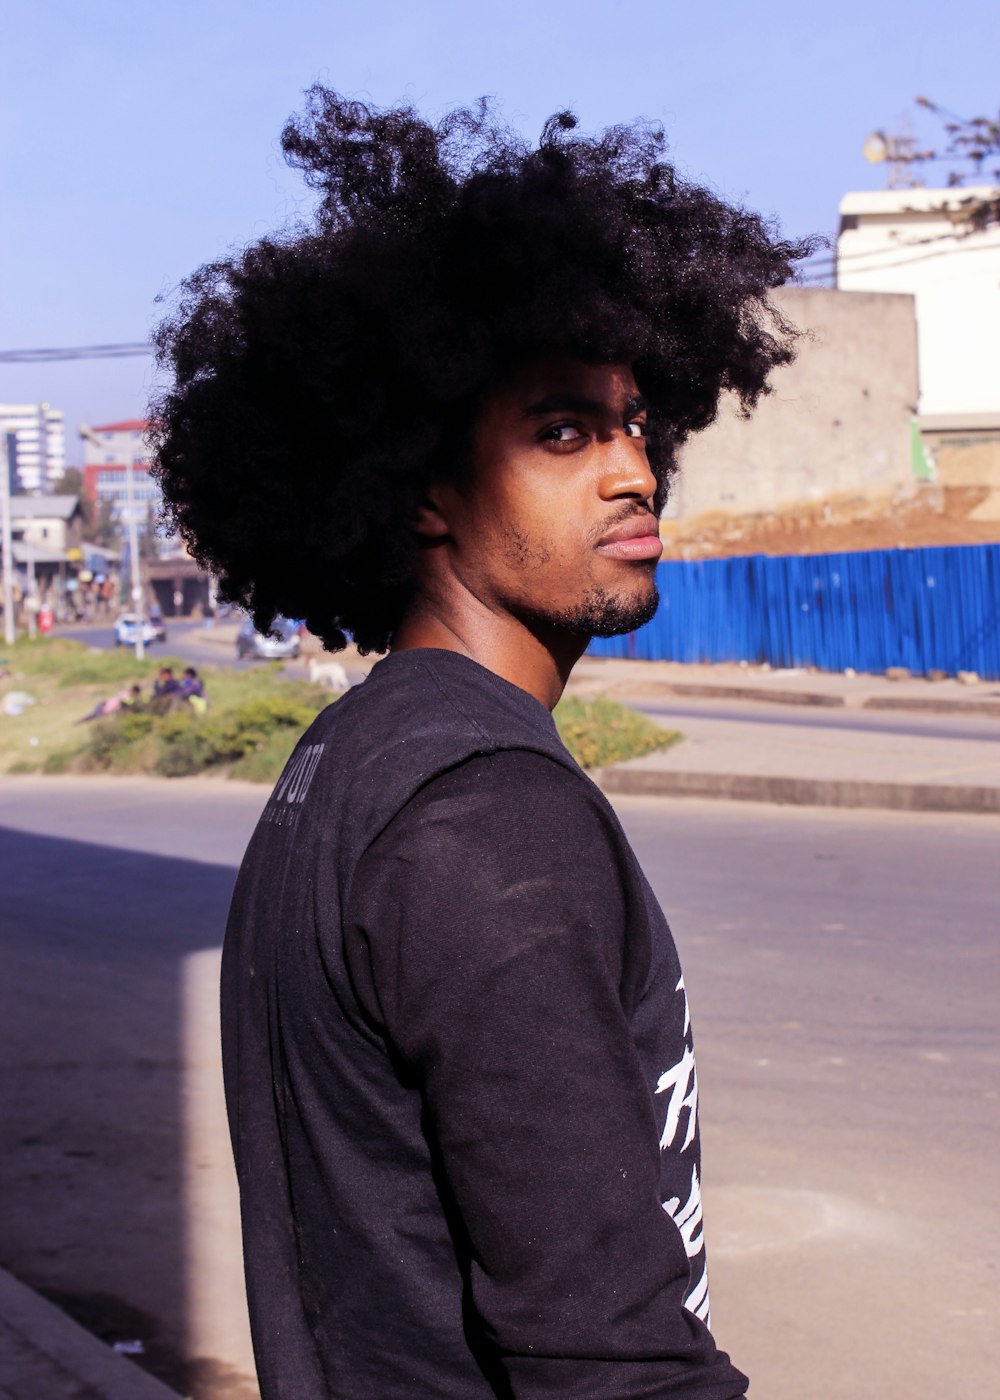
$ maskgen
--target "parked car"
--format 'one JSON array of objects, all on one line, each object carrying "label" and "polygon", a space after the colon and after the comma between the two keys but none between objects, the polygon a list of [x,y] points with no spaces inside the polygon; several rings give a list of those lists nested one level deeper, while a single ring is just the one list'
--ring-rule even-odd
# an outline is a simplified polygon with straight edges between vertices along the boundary
[{"label": "parked car", "polygon": [[132,613],[124,613],[117,618],[113,625],[116,646],[135,646],[137,633],[140,627],[143,645],[166,639],[166,629],[161,625],[158,629],[147,617]]},{"label": "parked car", "polygon": [[268,659],[293,659],[298,657],[300,652],[300,637],[299,624],[280,616],[275,618],[271,628],[274,635],[263,634],[255,630],[252,618],[247,617],[239,629],[236,641],[236,652],[239,659],[253,658]]},{"label": "parked car", "polygon": [[150,607],[149,619],[156,635],[155,639],[158,641],[167,641],[167,629],[161,612],[158,607]]}]

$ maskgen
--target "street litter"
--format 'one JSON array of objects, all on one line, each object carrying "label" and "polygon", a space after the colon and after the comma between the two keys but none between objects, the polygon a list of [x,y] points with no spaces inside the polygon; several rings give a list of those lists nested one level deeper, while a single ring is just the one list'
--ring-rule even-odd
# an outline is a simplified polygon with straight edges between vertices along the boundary
[{"label": "street litter", "polygon": [[22,714],[25,709],[36,703],[35,697],[25,692],[16,690],[7,693],[3,698],[2,709],[5,715],[12,717]]}]

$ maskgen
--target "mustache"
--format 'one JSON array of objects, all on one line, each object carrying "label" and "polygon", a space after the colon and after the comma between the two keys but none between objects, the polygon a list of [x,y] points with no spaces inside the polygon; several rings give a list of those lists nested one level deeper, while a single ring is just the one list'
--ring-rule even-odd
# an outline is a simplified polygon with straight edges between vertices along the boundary
[{"label": "mustache", "polygon": [[658,526],[658,517],[655,511],[643,504],[633,503],[623,507],[588,532],[587,542],[594,545],[610,530],[620,524],[637,517],[649,517],[654,526]]}]

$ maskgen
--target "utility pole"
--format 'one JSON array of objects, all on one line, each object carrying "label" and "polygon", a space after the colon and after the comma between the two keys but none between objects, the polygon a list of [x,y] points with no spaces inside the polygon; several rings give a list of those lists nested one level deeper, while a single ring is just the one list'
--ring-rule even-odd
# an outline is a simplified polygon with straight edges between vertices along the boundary
[{"label": "utility pole", "polygon": [[126,479],[131,585],[131,594],[134,613],[137,619],[135,629],[135,654],[137,661],[144,658],[143,624],[145,620],[142,606],[142,591],[140,577],[140,564],[138,552],[138,535],[135,514],[134,489],[134,455],[130,453],[126,468]]},{"label": "utility pole", "polygon": [[31,641],[36,640],[37,630],[37,616],[39,608],[39,601],[37,593],[37,582],[35,566],[34,544],[30,540],[27,544],[28,553],[27,566],[28,590],[27,595],[27,622],[28,636]]},{"label": "utility pole", "polygon": [[10,471],[7,433],[0,431],[0,509],[2,538],[3,601],[5,640],[7,646],[12,646],[16,639],[13,593],[12,528],[10,502]]}]

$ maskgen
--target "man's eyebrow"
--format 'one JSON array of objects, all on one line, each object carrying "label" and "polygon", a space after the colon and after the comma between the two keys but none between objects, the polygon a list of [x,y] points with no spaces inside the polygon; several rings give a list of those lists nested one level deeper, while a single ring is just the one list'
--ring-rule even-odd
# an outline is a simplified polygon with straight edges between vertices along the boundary
[{"label": "man's eyebrow", "polygon": [[[567,392],[555,392],[530,405],[525,411],[524,417],[541,417],[552,413],[565,412],[588,416],[614,416],[614,410],[612,406],[597,400]],[[645,399],[640,395],[629,397],[624,406],[624,416],[631,417],[646,410],[647,406]]]}]

